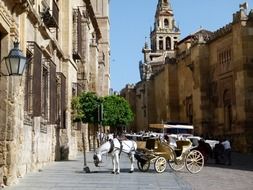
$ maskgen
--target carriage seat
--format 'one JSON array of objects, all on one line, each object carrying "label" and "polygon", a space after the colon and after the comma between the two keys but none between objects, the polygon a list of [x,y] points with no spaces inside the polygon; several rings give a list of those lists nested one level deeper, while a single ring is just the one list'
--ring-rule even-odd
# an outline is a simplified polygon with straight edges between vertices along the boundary
[{"label": "carriage seat", "polygon": [[181,156],[181,154],[187,152],[185,151],[189,150],[192,144],[191,141],[187,140],[178,140],[176,141],[177,147],[175,148],[175,152],[177,156]]},{"label": "carriage seat", "polygon": [[149,150],[153,150],[157,148],[156,141],[156,139],[147,139],[146,142],[146,147],[145,148]]}]

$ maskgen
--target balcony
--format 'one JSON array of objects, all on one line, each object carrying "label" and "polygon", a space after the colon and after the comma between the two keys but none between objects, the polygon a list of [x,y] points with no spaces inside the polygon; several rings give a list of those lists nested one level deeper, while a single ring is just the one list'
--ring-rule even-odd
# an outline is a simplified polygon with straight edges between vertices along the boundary
[{"label": "balcony", "polygon": [[58,28],[59,22],[59,9],[57,3],[53,0],[51,2],[47,0],[44,0],[42,4],[44,8],[43,7],[42,16],[43,21],[48,28]]},{"label": "balcony", "polygon": [[73,13],[74,21],[73,19],[74,24],[73,33],[73,58],[74,60],[83,58],[82,57],[81,53],[82,51],[82,36],[81,21],[81,17],[82,17],[80,9],[73,9]]}]

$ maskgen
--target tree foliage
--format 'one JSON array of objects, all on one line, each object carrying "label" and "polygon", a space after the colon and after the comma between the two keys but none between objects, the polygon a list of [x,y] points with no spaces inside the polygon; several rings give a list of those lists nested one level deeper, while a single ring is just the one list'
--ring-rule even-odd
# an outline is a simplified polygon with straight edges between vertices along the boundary
[{"label": "tree foliage", "polygon": [[74,111],[73,118],[74,116],[74,121],[81,121],[85,123],[91,123],[95,124],[98,123],[98,107],[100,104],[102,100],[94,93],[92,92],[83,92],[78,96],[72,99],[72,108]]},{"label": "tree foliage", "polygon": [[128,124],[133,121],[134,117],[134,115],[128,103],[124,98],[119,96],[114,95],[112,96],[108,96],[104,98],[103,103],[103,109],[104,107],[103,114],[104,118],[103,121],[103,125],[107,125],[115,128],[116,127],[129,125]]},{"label": "tree foliage", "polygon": [[96,124],[100,121],[98,121],[99,106],[103,103],[103,117],[102,124],[105,126],[109,126],[115,128],[121,126],[125,126],[129,124],[129,123],[133,121],[134,117],[133,113],[127,101],[123,98],[119,96],[114,95],[112,96],[108,96],[103,98],[99,98],[96,94],[91,92],[86,92],[88,93],[83,93],[77,97],[73,98],[72,103],[72,105],[74,121],[81,121],[85,123],[91,123]]}]

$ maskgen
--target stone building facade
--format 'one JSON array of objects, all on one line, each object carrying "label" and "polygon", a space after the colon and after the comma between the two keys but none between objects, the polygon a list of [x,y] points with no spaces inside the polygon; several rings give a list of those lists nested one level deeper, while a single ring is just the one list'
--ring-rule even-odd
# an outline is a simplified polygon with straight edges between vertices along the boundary
[{"label": "stone building facade", "polygon": [[[18,178],[31,171],[37,170],[49,163],[56,160],[71,159],[76,156],[81,139],[80,134],[85,131],[86,146],[88,146],[88,128],[83,124],[73,124],[71,118],[71,103],[72,97],[83,91],[94,91],[100,96],[108,95],[110,83],[109,62],[110,49],[109,38],[109,27],[108,0],[97,1],[93,0],[73,0],[69,1],[49,0],[0,0],[0,52],[1,60],[8,55],[9,51],[13,48],[13,42],[17,39],[19,43],[19,47],[29,60],[22,76],[4,76],[3,62],[1,62],[0,89],[0,140],[0,183],[7,185],[17,182]],[[84,131],[79,129],[87,129]]]},{"label": "stone building facade", "polygon": [[[236,150],[247,151],[252,151],[253,139],[253,107],[252,103],[253,97],[252,93],[253,67],[253,35],[252,31],[253,27],[253,11],[248,11],[246,6],[240,6],[240,10],[233,14],[233,18],[232,22],[214,32],[201,29],[197,32],[177,42],[172,56],[158,57],[157,60],[147,61],[147,56],[157,53],[156,49],[149,49],[146,44],[144,48],[144,63],[140,63],[150,70],[147,78],[145,78],[147,69],[140,69],[141,79],[135,86],[131,85],[131,89],[127,86],[120,93],[129,100],[137,99],[132,107],[135,109],[136,119],[133,125],[136,131],[143,130],[147,130],[150,123],[160,123],[168,121],[178,121],[192,123],[194,126],[194,134],[212,137],[219,137],[228,136],[232,139],[233,145]],[[151,48],[153,45],[152,36],[151,32]],[[159,1],[158,5],[162,3],[168,1]],[[154,69],[152,65],[157,65]]]}]

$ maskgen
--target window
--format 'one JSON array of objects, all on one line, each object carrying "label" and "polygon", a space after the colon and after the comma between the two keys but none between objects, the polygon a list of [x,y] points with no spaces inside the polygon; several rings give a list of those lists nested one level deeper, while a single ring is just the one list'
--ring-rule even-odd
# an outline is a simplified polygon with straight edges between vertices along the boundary
[{"label": "window", "polygon": [[57,123],[60,128],[66,128],[66,114],[65,116],[66,112],[66,79],[63,73],[57,73],[57,121],[58,121]]},{"label": "window", "polygon": [[218,63],[220,68],[220,72],[223,73],[230,71],[232,68],[231,64],[232,58],[232,52],[231,48],[227,48],[223,49],[219,51],[218,52]]},{"label": "window", "polygon": [[170,50],[171,48],[171,39],[172,38],[168,37],[166,39],[166,50]]},{"label": "window", "polygon": [[57,91],[56,66],[52,60],[47,58],[43,58],[42,51],[38,45],[34,42],[27,42],[27,57],[30,57],[31,59],[26,68],[25,75],[26,75],[25,82],[25,91],[24,110],[26,114],[27,118],[25,119],[33,118],[30,116],[37,117],[42,117],[45,128],[47,123],[54,124],[56,123],[57,115]]},{"label": "window", "polygon": [[[32,107],[33,103],[32,96],[32,80],[33,77],[32,72],[32,61],[31,61],[27,63],[25,71],[25,83],[24,98],[25,96],[24,103],[24,110],[26,113],[26,115],[31,115],[33,110]],[[29,60],[32,56],[31,52],[28,50],[26,55]]]},{"label": "window", "polygon": [[57,96],[57,86],[56,69],[56,65],[50,59],[50,66],[49,64],[50,72],[50,76],[49,74],[50,80],[50,89],[49,95],[50,99],[50,109],[49,111],[50,115],[49,119],[51,124],[56,124],[57,116],[57,100],[56,102]]},{"label": "window", "polygon": [[39,47],[35,42],[30,41],[28,42],[27,43],[27,52],[28,56],[32,58],[30,62],[28,64],[26,68],[25,75],[26,76],[25,83],[25,97],[24,104],[25,102],[24,111],[28,114],[26,115],[37,116],[41,116],[41,106],[41,90],[42,92],[41,86],[42,76],[41,78],[42,68],[42,51]]},{"label": "window", "polygon": [[47,67],[43,67],[42,72],[42,84],[41,88],[42,86],[41,101],[42,111],[42,115],[47,121],[48,117],[48,108],[49,110],[48,102],[49,104],[48,99],[48,78],[49,74],[48,69]]},{"label": "window", "polygon": [[169,23],[168,19],[164,19],[164,27],[167,28],[169,27]]},{"label": "window", "polygon": [[161,50],[165,49],[163,47],[163,40],[159,40],[159,49]]}]

